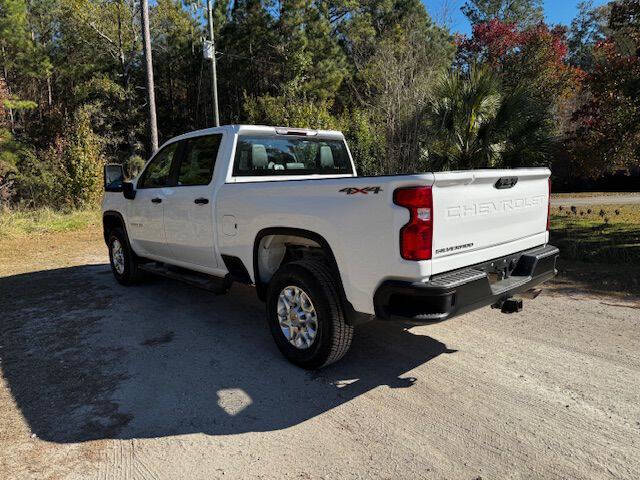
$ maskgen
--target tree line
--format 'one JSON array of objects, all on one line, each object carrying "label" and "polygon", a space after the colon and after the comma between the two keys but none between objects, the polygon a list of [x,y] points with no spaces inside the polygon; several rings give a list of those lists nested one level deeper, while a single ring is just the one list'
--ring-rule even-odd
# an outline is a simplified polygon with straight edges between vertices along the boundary
[{"label": "tree line", "polygon": [[[344,130],[361,174],[385,174],[443,169],[553,165],[556,175],[594,177],[638,168],[640,157],[640,0],[619,0],[597,8],[584,1],[570,26],[546,24],[541,0],[468,0],[462,8],[472,25],[471,36],[453,34],[444,21],[434,22],[420,0],[216,0],[213,13],[216,40],[221,123],[253,123]],[[150,154],[140,4],[138,0],[0,0],[0,202],[4,205],[78,207],[95,203],[101,194],[101,166],[106,162],[123,163],[130,174],[137,172]],[[181,133],[214,125],[210,79],[201,48],[206,33],[203,3],[191,0],[158,0],[151,2],[150,19],[159,136],[161,142]]]}]

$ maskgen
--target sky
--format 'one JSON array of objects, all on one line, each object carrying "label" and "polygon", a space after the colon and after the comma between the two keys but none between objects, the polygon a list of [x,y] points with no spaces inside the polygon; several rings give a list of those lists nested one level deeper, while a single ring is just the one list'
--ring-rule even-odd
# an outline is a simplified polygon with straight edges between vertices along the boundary
[{"label": "sky", "polygon": [[[423,0],[430,14],[435,20],[439,20],[442,15],[443,5],[447,5],[449,9],[451,17],[451,27],[452,31],[466,34],[471,34],[471,27],[468,21],[460,10],[466,0]],[[571,21],[577,13],[577,6],[580,0],[544,0],[545,17],[548,23],[553,24],[561,24],[570,25]],[[607,3],[606,0],[594,0],[594,6],[599,6]]]}]

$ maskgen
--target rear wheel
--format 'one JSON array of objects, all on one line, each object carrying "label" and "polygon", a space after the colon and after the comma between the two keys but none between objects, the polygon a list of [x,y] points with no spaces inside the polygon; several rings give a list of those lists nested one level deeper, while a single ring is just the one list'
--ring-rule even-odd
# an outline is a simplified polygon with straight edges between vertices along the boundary
[{"label": "rear wheel", "polygon": [[121,228],[114,228],[109,232],[108,239],[109,254],[111,267],[114,276],[119,283],[123,285],[130,285],[136,283],[141,279],[142,273],[138,267],[138,262],[134,252],[130,248],[127,238],[124,232]]},{"label": "rear wheel", "polygon": [[328,267],[318,261],[297,261],[285,265],[278,270],[270,282],[267,295],[267,316],[271,332],[278,347],[285,357],[295,364],[304,368],[315,369],[338,361],[349,349],[353,336],[353,326],[346,324],[344,311],[340,299],[336,280]]}]

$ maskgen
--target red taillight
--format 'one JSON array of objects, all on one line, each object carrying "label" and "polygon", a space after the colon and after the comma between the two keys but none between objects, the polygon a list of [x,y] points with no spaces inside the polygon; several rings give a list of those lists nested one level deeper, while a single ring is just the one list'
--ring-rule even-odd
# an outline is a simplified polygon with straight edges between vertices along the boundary
[{"label": "red taillight", "polygon": [[548,181],[548,206],[547,225],[547,231],[550,231],[550,213],[551,193],[551,178],[549,178]]},{"label": "red taillight", "polygon": [[433,204],[431,187],[408,187],[394,190],[394,204],[407,208],[410,212],[410,221],[400,229],[400,252],[403,259],[410,260],[426,260],[431,258],[432,254],[433,216]]}]

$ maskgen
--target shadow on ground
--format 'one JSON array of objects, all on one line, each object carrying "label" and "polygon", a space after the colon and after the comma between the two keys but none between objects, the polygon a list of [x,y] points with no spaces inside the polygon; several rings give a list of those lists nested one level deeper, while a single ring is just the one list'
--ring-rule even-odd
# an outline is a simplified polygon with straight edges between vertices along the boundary
[{"label": "shadow on ground", "polygon": [[24,417],[37,437],[51,442],[78,442],[103,438],[143,438],[190,433],[225,434],[282,429],[310,419],[377,387],[410,388],[416,381],[405,373],[443,353],[453,353],[442,343],[428,336],[416,335],[398,325],[376,321],[358,328],[352,349],[341,362],[317,372],[307,372],[287,363],[276,349],[264,320],[264,308],[249,287],[235,286],[227,296],[217,296],[168,280],[155,278],[138,287],[124,288],[114,282],[108,265],[88,265],[0,278],[0,353],[2,373]]},{"label": "shadow on ground", "polygon": [[570,294],[587,291],[604,295],[619,294],[640,299],[640,228],[637,224],[591,225],[581,225],[570,219],[566,219],[555,216],[554,221],[562,220],[568,223],[551,230],[550,243],[560,248],[560,259],[558,263],[559,275],[553,283],[557,292]]},{"label": "shadow on ground", "polygon": [[602,224],[598,225],[579,225],[570,220],[563,227],[552,230],[549,242],[559,247],[563,253],[563,258],[573,260],[597,263],[606,263],[623,264],[640,262],[640,225],[620,223],[609,225]]},{"label": "shadow on ground", "polygon": [[583,262],[563,259],[561,249],[561,257],[557,262],[558,276],[548,284],[555,293],[569,295],[587,293],[610,296],[619,296],[631,301],[640,301],[640,264],[611,264]]}]

